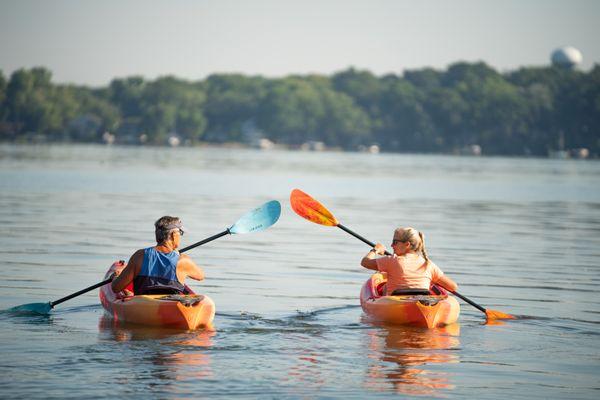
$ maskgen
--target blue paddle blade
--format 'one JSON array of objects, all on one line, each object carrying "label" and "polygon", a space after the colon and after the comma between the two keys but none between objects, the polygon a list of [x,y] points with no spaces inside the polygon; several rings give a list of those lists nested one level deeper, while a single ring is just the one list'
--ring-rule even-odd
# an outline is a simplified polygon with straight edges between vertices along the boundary
[{"label": "blue paddle blade", "polygon": [[5,311],[11,313],[34,314],[39,314],[44,315],[49,313],[52,309],[52,305],[48,302],[46,303],[31,303],[13,307]]},{"label": "blue paddle blade", "polygon": [[281,204],[277,201],[273,200],[268,202],[257,208],[247,213],[238,220],[229,230],[231,234],[237,234],[261,231],[262,230],[266,229],[276,223],[280,216],[281,212]]}]

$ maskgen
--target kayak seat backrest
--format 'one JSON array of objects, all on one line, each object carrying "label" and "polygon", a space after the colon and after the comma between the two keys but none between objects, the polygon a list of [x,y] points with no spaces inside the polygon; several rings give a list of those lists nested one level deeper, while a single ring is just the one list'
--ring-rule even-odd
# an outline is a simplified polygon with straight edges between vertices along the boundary
[{"label": "kayak seat backrest", "polygon": [[167,288],[159,289],[161,288],[156,288],[152,290],[148,290],[146,293],[142,293],[142,294],[147,295],[191,295],[195,294],[192,289],[188,286],[184,285],[183,291],[179,291],[174,288]]},{"label": "kayak seat backrest", "polygon": [[429,295],[430,291],[426,289],[397,289],[392,292],[392,296],[397,296],[416,295]]},{"label": "kayak seat backrest", "polygon": [[183,293],[173,288],[163,288],[165,289],[159,288],[157,288],[152,290],[148,290],[143,293],[136,293],[136,295],[178,295]]},{"label": "kayak seat backrest", "polygon": [[375,288],[375,295],[378,296],[384,296],[386,292],[386,286],[387,282],[385,281],[378,283]]}]

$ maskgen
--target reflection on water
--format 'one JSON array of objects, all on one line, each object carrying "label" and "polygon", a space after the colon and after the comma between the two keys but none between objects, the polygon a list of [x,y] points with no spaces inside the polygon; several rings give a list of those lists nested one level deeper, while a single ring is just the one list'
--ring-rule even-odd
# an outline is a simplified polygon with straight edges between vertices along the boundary
[{"label": "reflection on water", "polygon": [[123,350],[122,359],[133,362],[140,357],[145,365],[152,365],[151,372],[152,378],[169,383],[187,381],[213,377],[213,372],[211,368],[211,358],[207,351],[213,344],[214,331],[201,330],[197,331],[181,332],[180,330],[162,329],[118,322],[104,314],[99,321],[99,333],[100,339],[124,343],[133,342],[139,346],[119,347]]},{"label": "reflection on water", "polygon": [[442,370],[435,371],[428,368],[429,364],[446,364],[459,362],[459,356],[454,350],[459,348],[460,325],[456,323],[443,328],[427,329],[404,326],[378,325],[378,329],[368,331],[368,343],[369,357],[371,362],[368,369],[365,386],[369,389],[376,391],[387,391],[391,389],[398,394],[432,396],[439,397],[443,391],[453,390],[454,386],[450,381],[450,375]]},{"label": "reflection on water", "polygon": [[292,339],[295,345],[290,349],[290,353],[295,354],[293,363],[289,368],[285,380],[291,384],[310,385],[311,388],[317,389],[325,385],[327,381],[327,373],[326,371],[328,362],[327,358],[331,351],[324,346],[319,345],[314,341],[314,337],[310,337],[300,334],[295,334]]}]

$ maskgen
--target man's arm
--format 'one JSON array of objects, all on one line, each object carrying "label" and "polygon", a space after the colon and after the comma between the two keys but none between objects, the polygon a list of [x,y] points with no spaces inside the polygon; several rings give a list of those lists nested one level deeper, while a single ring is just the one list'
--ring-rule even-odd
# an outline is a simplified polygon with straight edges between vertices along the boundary
[{"label": "man's arm", "polygon": [[[185,278],[189,277],[189,278],[200,281],[204,280],[205,276],[204,272],[189,256],[185,255],[180,255],[180,261],[181,265],[178,265],[178,278],[182,284],[185,282]],[[179,271],[180,267],[184,276],[180,276]]]},{"label": "man's arm", "polygon": [[111,286],[113,292],[118,293],[125,289],[133,280],[137,274],[143,261],[144,250],[137,250],[131,257],[127,265],[116,278],[112,281]]}]

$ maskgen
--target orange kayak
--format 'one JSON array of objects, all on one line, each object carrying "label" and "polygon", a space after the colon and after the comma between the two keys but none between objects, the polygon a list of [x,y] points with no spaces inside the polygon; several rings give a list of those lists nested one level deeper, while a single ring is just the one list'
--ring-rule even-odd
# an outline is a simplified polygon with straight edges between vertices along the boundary
[{"label": "orange kayak", "polygon": [[[107,314],[113,317],[115,321],[126,322],[152,326],[190,330],[201,328],[213,329],[212,324],[215,313],[215,306],[213,301],[207,296],[195,294],[186,286],[190,293],[185,295],[139,295],[128,296],[118,295],[112,292],[111,285],[107,284],[101,288],[99,292],[100,300]],[[117,261],[110,267],[105,276],[106,280],[115,271],[121,271],[127,264],[123,261]],[[127,289],[133,292],[132,284]]]},{"label": "orange kayak", "polygon": [[396,324],[409,325],[430,328],[440,327],[456,322],[460,312],[460,305],[456,299],[435,286],[430,295],[417,295],[383,296],[387,279],[384,274],[378,272],[374,274],[366,281],[361,290],[360,298],[361,306],[365,313],[374,320]]}]

